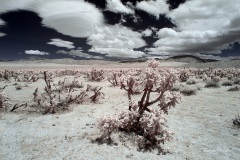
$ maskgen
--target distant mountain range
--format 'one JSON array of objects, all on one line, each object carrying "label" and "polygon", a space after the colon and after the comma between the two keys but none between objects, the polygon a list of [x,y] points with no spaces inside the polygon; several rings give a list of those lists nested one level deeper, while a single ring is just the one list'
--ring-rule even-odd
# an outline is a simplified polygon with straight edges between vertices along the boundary
[{"label": "distant mountain range", "polygon": [[[196,56],[190,55],[176,55],[178,56],[173,56],[163,59],[157,58],[153,58],[160,61],[175,61],[179,62],[192,63],[200,63],[215,62],[220,60],[212,59],[204,59]],[[144,62],[148,60],[150,58],[138,58],[140,59],[124,60],[119,62],[122,63],[129,63],[140,62]]]}]

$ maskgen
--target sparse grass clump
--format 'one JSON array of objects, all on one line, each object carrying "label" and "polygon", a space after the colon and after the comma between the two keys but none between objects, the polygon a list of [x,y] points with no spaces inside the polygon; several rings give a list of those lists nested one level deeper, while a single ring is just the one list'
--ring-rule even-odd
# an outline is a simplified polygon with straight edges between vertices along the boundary
[{"label": "sparse grass clump", "polygon": [[220,87],[219,83],[212,80],[208,80],[207,82],[206,80],[206,83],[204,87],[207,88],[219,88]]}]

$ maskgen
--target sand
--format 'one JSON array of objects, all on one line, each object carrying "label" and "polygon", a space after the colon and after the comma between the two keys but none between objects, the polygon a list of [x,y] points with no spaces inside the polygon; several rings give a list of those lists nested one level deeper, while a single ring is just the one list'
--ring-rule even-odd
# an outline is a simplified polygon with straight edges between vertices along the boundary
[{"label": "sand", "polygon": [[[227,92],[229,87],[211,88],[204,88],[205,83],[200,79],[196,85],[202,90],[198,90],[196,95],[188,96],[183,96],[181,101],[175,108],[171,109],[167,117],[169,128],[174,134],[174,139],[166,143],[164,147],[169,149],[170,152],[165,155],[158,155],[156,150],[149,152],[139,152],[137,146],[130,141],[132,135],[126,135],[123,133],[114,133],[113,138],[116,145],[98,144],[90,142],[91,140],[99,137],[100,133],[97,127],[97,120],[100,116],[113,114],[128,109],[128,101],[126,92],[116,87],[112,87],[107,80],[99,82],[90,82],[81,77],[77,79],[87,85],[102,86],[105,97],[95,104],[88,102],[79,105],[75,104],[71,106],[70,110],[63,113],[59,113],[51,115],[44,115],[22,109],[12,113],[0,113],[0,159],[4,160],[39,159],[79,159],[85,160],[128,159],[139,160],[150,159],[154,160],[163,159],[228,159],[239,159],[240,155],[240,129],[232,125],[232,120],[240,111],[240,99],[239,92]],[[32,84],[17,91],[13,85],[15,82],[8,83],[9,86],[4,91],[10,98],[12,103],[31,101],[35,87],[44,88],[44,80],[40,80]],[[72,69],[80,65],[73,65],[46,63],[42,62],[37,64],[33,62],[24,63],[20,62],[16,63],[12,63],[0,62],[0,69],[38,69],[48,70],[53,69]],[[146,63],[128,64],[122,64],[105,62],[107,64],[97,64],[96,66],[101,68],[144,67]],[[163,67],[179,67],[186,63],[173,62],[161,63]],[[91,69],[93,65],[89,64],[80,64],[81,67]],[[6,83],[2,80],[0,87],[3,87]],[[136,95],[133,99],[139,99],[140,95]],[[21,81],[19,84],[25,84]],[[69,77],[73,79],[73,75]]]}]

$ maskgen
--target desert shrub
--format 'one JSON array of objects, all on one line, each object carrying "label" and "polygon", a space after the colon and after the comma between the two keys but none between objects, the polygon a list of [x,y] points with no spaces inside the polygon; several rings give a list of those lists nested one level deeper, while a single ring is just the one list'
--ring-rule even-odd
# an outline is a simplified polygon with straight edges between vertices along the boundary
[{"label": "desert shrub", "polygon": [[236,77],[233,78],[233,83],[236,84],[240,84],[240,78]]},{"label": "desert shrub", "polygon": [[232,120],[234,125],[238,126],[239,128],[240,126],[240,116],[239,115],[237,116]]},{"label": "desert shrub", "polygon": [[192,87],[186,87],[188,86],[181,88],[180,93],[184,95],[185,96],[197,95],[196,94],[197,90],[196,89]]},{"label": "desert shrub", "polygon": [[211,77],[211,80],[215,82],[219,82],[221,78],[219,77]]},{"label": "desert shrub", "polygon": [[[98,121],[98,126],[102,134],[97,140],[100,141],[111,141],[111,134],[116,131],[121,131],[129,133],[136,133],[139,137],[139,147],[145,149],[152,149],[157,148],[160,153],[163,152],[163,144],[172,138],[172,133],[169,132],[167,128],[167,121],[164,114],[168,114],[168,110],[173,107],[178,103],[179,95],[178,93],[171,91],[172,87],[176,80],[176,78],[173,74],[167,73],[160,78],[157,76],[153,76],[158,78],[156,85],[155,87],[154,83],[155,79],[150,79],[146,78],[144,84],[143,92],[140,100],[136,102],[132,100],[132,83],[130,76],[128,81],[130,85],[126,85],[122,84],[121,88],[123,88],[128,92],[129,108],[127,111],[123,111],[118,114],[107,116],[101,117]],[[155,70],[158,65],[157,61],[152,60],[147,62],[149,69]],[[150,108],[151,104],[152,105],[156,103],[158,103],[157,108]],[[151,93],[157,93],[157,96],[153,98]],[[157,73],[156,71],[152,73]]]},{"label": "desert shrub", "polygon": [[204,87],[207,88],[216,88],[220,87],[219,83],[211,80],[207,81],[206,82],[206,83]]},{"label": "desert shrub", "polygon": [[171,91],[180,91],[180,90],[182,86],[178,84],[177,86],[175,83],[171,89]]},{"label": "desert shrub", "polygon": [[186,84],[190,85],[195,84],[196,84],[196,80],[192,78],[190,80],[189,78],[186,82]]},{"label": "desert shrub", "polygon": [[223,83],[220,85],[225,86],[232,86],[233,84],[233,82],[228,80],[228,81],[221,82]]},{"label": "desert shrub", "polygon": [[239,91],[239,87],[237,86],[236,86],[229,88],[228,91]]}]

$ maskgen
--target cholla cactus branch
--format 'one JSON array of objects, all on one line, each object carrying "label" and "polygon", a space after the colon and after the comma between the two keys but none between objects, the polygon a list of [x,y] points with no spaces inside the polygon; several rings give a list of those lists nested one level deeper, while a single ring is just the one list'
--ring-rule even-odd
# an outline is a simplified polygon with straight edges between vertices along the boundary
[{"label": "cholla cactus branch", "polygon": [[0,92],[1,92],[9,85],[6,85],[2,88],[0,88]]},{"label": "cholla cactus branch", "polygon": [[23,107],[27,107],[28,104],[26,103],[24,104],[15,104],[14,107],[9,111],[12,112],[19,108]]}]

